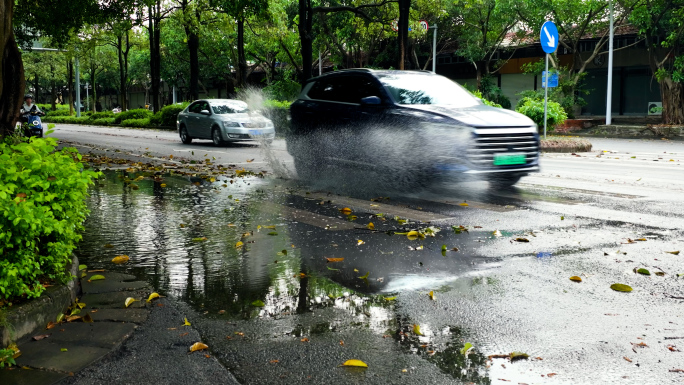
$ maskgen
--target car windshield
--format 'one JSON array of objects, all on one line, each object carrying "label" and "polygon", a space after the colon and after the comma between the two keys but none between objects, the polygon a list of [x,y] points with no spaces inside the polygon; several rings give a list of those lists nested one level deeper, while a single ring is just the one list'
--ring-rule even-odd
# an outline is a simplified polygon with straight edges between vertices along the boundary
[{"label": "car windshield", "polygon": [[469,107],[481,104],[476,97],[475,97],[462,87],[449,79],[441,76],[418,74],[407,74],[385,74],[377,76],[379,79],[397,103],[406,105],[417,104],[447,105],[461,107]]},{"label": "car windshield", "polygon": [[248,107],[246,103],[232,103],[230,104],[213,104],[212,107],[213,113],[218,114],[248,113],[249,112]]}]

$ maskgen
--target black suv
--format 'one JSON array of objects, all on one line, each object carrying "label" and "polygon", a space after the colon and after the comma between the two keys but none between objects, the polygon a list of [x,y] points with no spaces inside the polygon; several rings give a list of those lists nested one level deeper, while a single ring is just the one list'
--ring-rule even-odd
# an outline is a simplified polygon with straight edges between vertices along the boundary
[{"label": "black suv", "polygon": [[499,185],[513,185],[523,176],[539,170],[539,139],[536,126],[532,120],[514,111],[488,106],[459,85],[447,78],[425,71],[406,71],[354,69],[333,72],[309,80],[296,101],[291,106],[292,131],[287,140],[288,150],[294,158],[298,174],[302,178],[316,179],[329,166],[347,166],[376,171],[381,178],[424,185],[442,177],[458,175],[479,175]]}]

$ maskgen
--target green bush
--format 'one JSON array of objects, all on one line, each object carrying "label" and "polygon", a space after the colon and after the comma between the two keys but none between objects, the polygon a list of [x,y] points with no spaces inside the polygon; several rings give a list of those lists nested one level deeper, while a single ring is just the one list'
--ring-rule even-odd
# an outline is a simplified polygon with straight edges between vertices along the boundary
[{"label": "green bush", "polygon": [[102,112],[91,113],[90,118],[92,120],[95,120],[105,118],[114,118],[115,114],[113,112],[109,111],[106,111]]},{"label": "green bush", "polygon": [[121,126],[126,127],[138,127],[136,128],[148,127],[152,125],[150,122],[150,118],[142,118],[140,119],[128,119],[121,122]]},{"label": "green bush", "polygon": [[[52,105],[50,104],[36,103],[36,104],[39,108],[45,112],[52,111]],[[65,110],[69,111],[69,105],[67,104],[56,104],[55,106],[55,110]]]},{"label": "green bush", "polygon": [[146,119],[150,118],[154,115],[151,111],[144,109],[134,109],[115,114],[115,123],[119,124],[125,120],[136,119]]},{"label": "green bush", "polygon": [[43,118],[42,117],[42,121],[46,123],[55,123],[76,124],[88,124],[90,118],[85,116],[80,117],[72,116],[48,116]]},{"label": "green bush", "polygon": [[502,108],[503,107],[499,104],[486,99],[483,97],[481,92],[476,90],[470,92],[476,97],[482,100],[484,104],[490,106],[500,108]]},{"label": "green bush", "polygon": [[[526,97],[519,102],[516,111],[527,116],[537,124],[539,128],[543,130],[544,122],[544,102],[545,101]],[[547,110],[547,129],[552,132],[556,125],[563,124],[567,118],[567,114],[559,103],[552,101],[548,101]]]},{"label": "green bush", "polygon": [[106,118],[94,119],[89,121],[89,124],[101,126],[110,126],[114,124],[115,119],[113,117],[111,118]]},{"label": "green bush", "polygon": [[85,201],[88,187],[99,174],[84,169],[77,151],[71,147],[56,151],[57,140],[53,138],[33,138],[26,140],[12,138],[0,143],[0,199],[0,298],[8,299],[25,295],[29,298],[38,297],[44,289],[39,279],[65,283],[72,278],[70,272],[72,253],[81,237],[82,224],[88,213]]},{"label": "green bush", "polygon": [[185,102],[183,103],[169,105],[164,107],[154,115],[150,121],[151,124],[161,126],[167,127],[171,127],[175,128],[176,126],[177,115],[191,103]]},{"label": "green bush", "polygon": [[46,116],[51,116],[49,117],[56,116],[69,116],[70,114],[68,109],[60,109],[58,110],[52,111],[48,111],[46,114]]}]

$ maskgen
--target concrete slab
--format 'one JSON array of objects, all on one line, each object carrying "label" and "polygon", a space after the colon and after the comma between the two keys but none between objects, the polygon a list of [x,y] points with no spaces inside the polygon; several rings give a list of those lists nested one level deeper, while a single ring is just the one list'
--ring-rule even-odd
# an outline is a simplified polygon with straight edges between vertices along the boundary
[{"label": "concrete slab", "polygon": [[101,280],[89,282],[82,278],[81,282],[82,286],[82,290],[84,294],[99,293],[104,293],[133,290],[139,290],[150,286],[145,282],[140,281],[126,282],[121,282],[113,280]]},{"label": "concrete slab", "polygon": [[130,305],[129,308],[144,308],[148,304],[145,302],[151,291],[121,291],[123,292],[101,293],[85,294],[78,300],[86,304],[86,309],[118,308],[123,309],[125,305],[125,300],[130,297],[140,300]]},{"label": "concrete slab", "polygon": [[103,322],[86,323],[77,321],[70,323],[59,325],[52,330],[51,336],[44,340],[38,341],[33,341],[21,346],[22,352],[26,346],[40,343],[44,341],[55,344],[64,345],[65,343],[86,346],[91,346],[110,349],[116,347],[132,334],[137,325],[127,323]]},{"label": "concrete slab", "polygon": [[[21,345],[22,355],[16,359],[17,366],[28,366],[34,368],[63,371],[64,372],[76,372],[98,360],[111,351],[111,349],[67,343],[60,344],[48,342],[49,339],[38,341]],[[64,348],[68,350],[65,353],[60,350]]]},{"label": "concrete slab", "polygon": [[6,369],[0,369],[0,384],[23,385],[46,385],[53,384],[67,377],[69,374],[51,371],[39,370],[18,369],[16,368],[12,370]]},{"label": "concrete slab", "polygon": [[98,322],[102,321],[125,322],[130,322],[140,324],[147,320],[150,311],[146,309],[123,308],[121,309],[99,309],[95,312],[90,313],[94,321]]}]

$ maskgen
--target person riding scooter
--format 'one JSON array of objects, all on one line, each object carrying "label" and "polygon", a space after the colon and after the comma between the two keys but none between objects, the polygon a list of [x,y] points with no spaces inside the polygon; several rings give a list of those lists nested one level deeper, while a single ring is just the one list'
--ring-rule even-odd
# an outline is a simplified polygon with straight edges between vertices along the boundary
[{"label": "person riding scooter", "polygon": [[22,125],[26,124],[28,125],[25,132],[25,136],[32,136],[43,137],[43,128],[40,116],[44,116],[45,114],[37,105],[33,103],[33,98],[31,94],[26,94],[24,97],[24,103],[20,111],[21,116],[20,121]]}]

